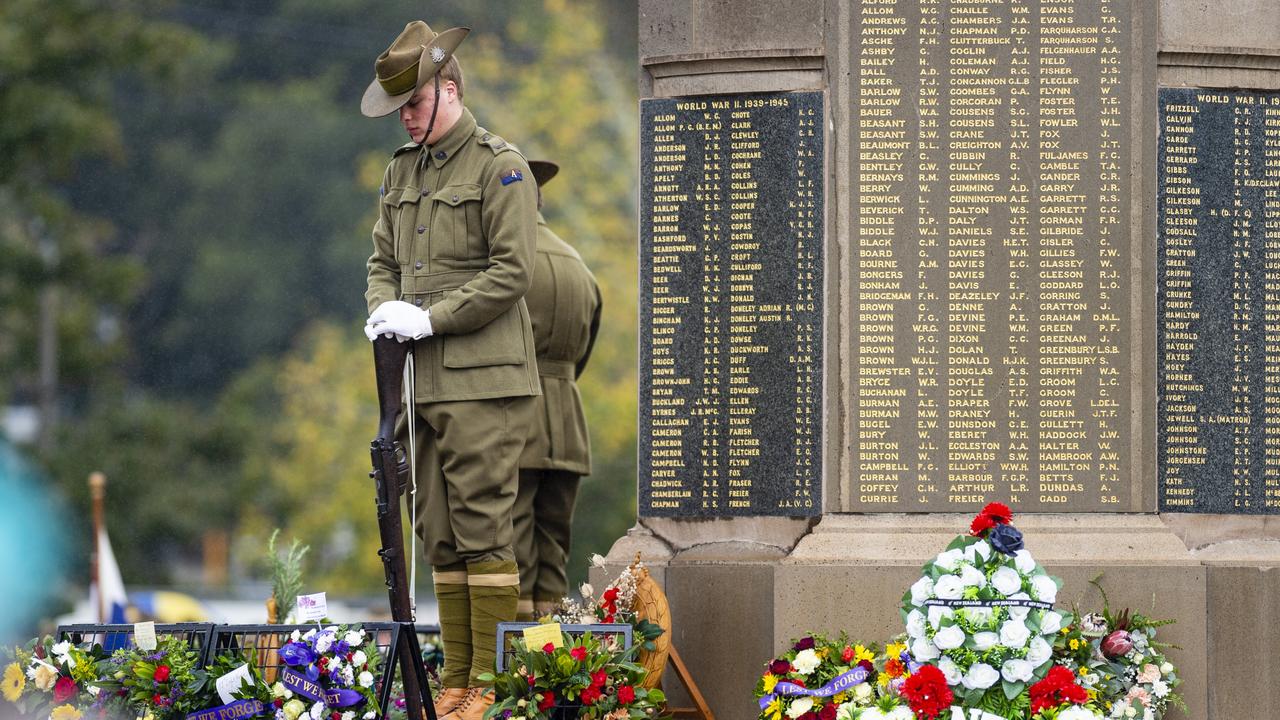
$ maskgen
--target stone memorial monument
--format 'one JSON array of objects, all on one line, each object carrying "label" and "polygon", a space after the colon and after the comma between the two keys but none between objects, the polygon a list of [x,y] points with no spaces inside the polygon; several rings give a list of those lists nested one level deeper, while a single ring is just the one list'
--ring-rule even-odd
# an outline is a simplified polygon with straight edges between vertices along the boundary
[{"label": "stone memorial monument", "polygon": [[848,631],[857,639],[882,642],[902,629],[897,602],[920,569],[988,501],[1009,503],[1036,559],[1066,581],[1058,604],[1099,605],[1088,581],[1100,575],[1112,604],[1178,620],[1160,635],[1174,644],[1190,718],[1238,718],[1280,705],[1280,633],[1271,621],[1280,607],[1280,470],[1280,31],[1280,6],[1254,0],[891,0],[640,0],[641,168],[640,522],[609,553],[610,573],[640,554],[670,598],[677,647],[720,717],[755,717],[751,692],[762,666],[787,639],[809,631]]}]

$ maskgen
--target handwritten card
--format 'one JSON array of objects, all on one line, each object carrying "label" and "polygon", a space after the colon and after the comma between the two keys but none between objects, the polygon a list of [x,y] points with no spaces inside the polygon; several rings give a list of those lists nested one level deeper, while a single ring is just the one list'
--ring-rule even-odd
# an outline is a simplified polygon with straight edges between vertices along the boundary
[{"label": "handwritten card", "polygon": [[243,664],[231,671],[216,680],[216,691],[224,704],[230,704],[235,701],[233,693],[240,690],[244,682],[252,682],[248,664]]},{"label": "handwritten card", "polygon": [[559,648],[563,646],[561,626],[557,622],[556,623],[542,624],[526,628],[522,631],[527,647],[534,649],[540,649],[549,643],[555,648]]},{"label": "handwritten card", "polygon": [[327,602],[325,592],[297,596],[297,615],[298,621],[303,623],[315,620],[320,620],[327,616]]},{"label": "handwritten card", "polygon": [[137,648],[144,651],[150,651],[157,649],[157,638],[155,628],[155,623],[152,621],[134,623],[134,643]]}]

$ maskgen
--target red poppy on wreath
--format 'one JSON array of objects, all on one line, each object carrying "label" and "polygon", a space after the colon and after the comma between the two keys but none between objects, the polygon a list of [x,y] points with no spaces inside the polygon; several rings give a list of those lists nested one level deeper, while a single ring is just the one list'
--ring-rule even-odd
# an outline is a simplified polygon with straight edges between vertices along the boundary
[{"label": "red poppy on wreath", "polygon": [[953,694],[947,683],[944,673],[933,665],[924,665],[911,675],[902,686],[901,693],[908,701],[909,705],[917,717],[931,720],[948,709],[954,699]]}]

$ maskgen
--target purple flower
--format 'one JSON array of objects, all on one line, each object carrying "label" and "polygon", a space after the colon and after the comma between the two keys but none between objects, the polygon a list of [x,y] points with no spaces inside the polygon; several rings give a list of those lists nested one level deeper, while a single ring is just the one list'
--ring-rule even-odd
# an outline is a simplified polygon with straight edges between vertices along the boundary
[{"label": "purple flower", "polygon": [[293,666],[309,665],[315,662],[316,656],[315,652],[307,645],[299,642],[290,642],[285,645],[278,651],[280,658],[285,664]]},{"label": "purple flower", "polygon": [[333,650],[336,655],[343,657],[350,651],[350,645],[344,640],[340,640],[334,644]]},{"label": "purple flower", "polygon": [[997,525],[988,532],[987,540],[995,550],[1007,555],[1013,556],[1024,547],[1023,537],[1020,531],[1010,525]]}]

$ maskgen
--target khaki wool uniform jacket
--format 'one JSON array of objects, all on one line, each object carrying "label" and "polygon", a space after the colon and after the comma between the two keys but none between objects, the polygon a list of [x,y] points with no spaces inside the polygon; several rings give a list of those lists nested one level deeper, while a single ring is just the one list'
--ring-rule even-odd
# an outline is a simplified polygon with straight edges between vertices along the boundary
[{"label": "khaki wool uniform jacket", "polygon": [[521,469],[562,470],[587,476],[591,470],[589,437],[581,398],[576,382],[587,362],[598,331],[601,307],[600,293],[595,279],[575,249],[552,232],[539,212],[537,231],[536,259],[532,285],[525,298],[530,313],[543,395],[536,400],[535,416],[520,462]]},{"label": "khaki wool uniform jacket", "polygon": [[397,149],[384,175],[377,221],[373,231],[374,252],[368,261],[367,303],[370,314],[383,302],[400,299],[429,309],[433,335],[416,343],[415,357],[416,403],[540,395],[529,313],[523,298],[531,283],[536,231],[536,183],[523,156],[504,140],[480,127],[466,108],[456,124],[433,146],[410,144]]}]

